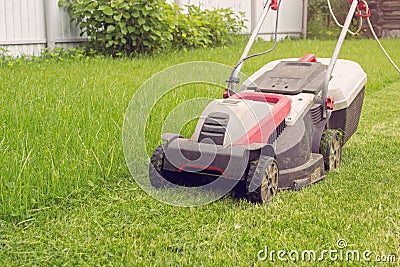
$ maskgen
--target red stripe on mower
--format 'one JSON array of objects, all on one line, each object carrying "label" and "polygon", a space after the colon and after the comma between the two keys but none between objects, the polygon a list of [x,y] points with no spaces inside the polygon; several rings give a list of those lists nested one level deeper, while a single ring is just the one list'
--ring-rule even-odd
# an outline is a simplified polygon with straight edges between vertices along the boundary
[{"label": "red stripe on mower", "polygon": [[316,56],[313,54],[305,54],[305,55],[297,61],[301,62],[317,62]]},{"label": "red stripe on mower", "polygon": [[219,173],[225,178],[227,178],[227,176],[224,171],[220,168],[209,166],[204,166],[192,164],[184,164],[179,167],[178,172],[181,173],[185,171],[189,172],[192,171],[200,172],[201,171],[206,170],[214,172]]},{"label": "red stripe on mower", "polygon": [[240,99],[271,103],[275,105],[258,124],[252,128],[244,135],[237,140],[233,145],[246,145],[254,143],[259,143],[266,144],[270,136],[275,130],[278,125],[280,125],[289,113],[291,109],[291,101],[287,96],[274,94],[255,92],[243,92],[232,95],[230,98],[233,99]]}]

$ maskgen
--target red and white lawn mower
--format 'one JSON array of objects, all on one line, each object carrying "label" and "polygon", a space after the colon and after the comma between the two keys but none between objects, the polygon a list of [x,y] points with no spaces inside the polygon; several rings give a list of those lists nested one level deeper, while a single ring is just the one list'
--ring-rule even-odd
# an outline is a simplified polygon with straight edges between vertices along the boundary
[{"label": "red and white lawn mower", "polygon": [[268,202],[280,189],[292,189],[297,190],[321,180],[328,171],[338,168],[341,161],[342,147],[356,131],[359,122],[367,77],[360,65],[353,61],[338,59],[339,52],[354,14],[361,16],[368,16],[368,10],[363,1],[349,1],[351,6],[332,58],[317,58],[313,55],[306,55],[298,59],[284,59],[270,62],[255,73],[236,90],[239,83],[238,75],[243,64],[247,59],[270,52],[272,49],[260,54],[247,56],[270,9],[279,13],[279,2],[269,0],[240,60],[228,81],[228,86],[222,98],[211,102],[204,110],[192,136],[189,140],[177,134],[165,134],[161,137],[166,143],[157,147],[152,156],[149,171],[151,184],[158,189],[173,184],[188,186],[199,186],[221,181],[214,186],[230,183],[236,196],[246,198],[253,202]]}]

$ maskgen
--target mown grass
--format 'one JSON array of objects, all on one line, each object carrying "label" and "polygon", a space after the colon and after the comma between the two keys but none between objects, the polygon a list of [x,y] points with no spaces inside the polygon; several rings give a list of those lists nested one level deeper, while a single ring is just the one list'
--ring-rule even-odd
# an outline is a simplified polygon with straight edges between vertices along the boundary
[{"label": "mown grass", "polygon": [[[221,266],[278,265],[282,262],[257,261],[257,252],[267,247],[271,250],[313,250],[335,249],[337,239],[345,238],[349,249],[363,251],[367,249],[376,254],[390,254],[400,257],[399,163],[400,159],[399,108],[397,103],[400,96],[399,76],[384,58],[374,42],[369,40],[353,40],[345,43],[340,57],[358,61],[367,73],[369,78],[364,106],[359,129],[343,150],[343,163],[339,171],[329,174],[324,181],[298,192],[282,191],[270,205],[254,205],[244,201],[237,202],[227,197],[209,205],[197,208],[182,208],[169,206],[158,202],[141,190],[131,177],[124,161],[121,138],[123,116],[131,98],[137,88],[152,75],[169,66],[187,61],[206,60],[234,65],[245,44],[222,49],[201,50],[134,59],[87,59],[14,64],[14,66],[1,65],[0,81],[0,209],[0,265],[134,265],[147,266],[158,265]],[[306,53],[314,53],[319,57],[329,57],[334,47],[334,41],[290,41],[280,42],[275,53],[249,62],[243,70],[249,75],[270,60],[288,57],[299,57]],[[384,44],[398,63],[400,58],[400,40],[385,40]],[[324,260],[313,265],[360,265],[364,263]],[[271,43],[256,43],[255,51],[265,50]],[[221,93],[213,91],[203,95],[213,96]],[[291,262],[301,265],[305,262]]]}]

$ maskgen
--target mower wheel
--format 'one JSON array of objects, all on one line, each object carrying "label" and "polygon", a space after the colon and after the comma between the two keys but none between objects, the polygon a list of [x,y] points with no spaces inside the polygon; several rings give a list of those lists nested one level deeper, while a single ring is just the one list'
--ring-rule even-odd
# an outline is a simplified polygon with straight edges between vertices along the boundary
[{"label": "mower wheel", "polygon": [[157,147],[152,155],[150,164],[149,169],[149,175],[151,184],[154,188],[159,189],[165,188],[171,185],[171,183],[166,179],[166,175],[168,175],[162,169],[164,157],[165,155],[163,149],[163,145]]},{"label": "mower wheel", "polygon": [[265,156],[261,156],[259,160],[256,160],[249,163],[249,168],[246,181],[246,198],[250,201],[256,203],[267,203],[271,201],[273,197],[277,194],[278,190],[278,186],[279,172],[278,165],[275,159],[271,157]]},{"label": "mower wheel", "polygon": [[320,153],[322,154],[324,161],[324,167],[326,171],[336,170],[340,165],[341,161],[342,147],[343,142],[342,141],[343,134],[340,130],[336,130],[330,129],[323,132],[320,144]]}]

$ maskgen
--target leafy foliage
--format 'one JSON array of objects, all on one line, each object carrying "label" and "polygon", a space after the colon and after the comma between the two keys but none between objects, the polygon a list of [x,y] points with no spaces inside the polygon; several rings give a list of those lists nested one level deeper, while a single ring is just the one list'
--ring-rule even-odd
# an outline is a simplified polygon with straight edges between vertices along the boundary
[{"label": "leafy foliage", "polygon": [[222,46],[232,41],[230,36],[241,31],[244,26],[243,14],[237,15],[230,9],[201,10],[194,6],[188,6],[189,12],[185,15],[177,5],[168,5],[165,0],[138,1],[124,0],[60,0],[58,5],[67,6],[71,16],[83,30],[90,38],[90,47],[104,54],[115,56],[143,53],[153,53],[167,50],[173,48],[188,48]]},{"label": "leafy foliage", "polygon": [[238,16],[229,8],[225,8],[210,10],[202,10],[196,6],[192,5],[188,7],[188,15],[184,14],[178,11],[176,14],[176,18],[177,18],[173,33],[174,36],[173,45],[179,48],[190,48],[205,47],[222,46],[230,42],[232,34],[238,34],[244,27],[244,20],[241,19],[242,13]]},{"label": "leafy foliage", "polygon": [[[333,19],[329,11],[328,7],[327,0],[310,0],[308,3],[308,30],[307,28],[308,37],[312,38],[321,39],[333,39],[337,38],[337,34],[342,30],[335,24]],[[331,0],[331,5],[335,15],[339,22],[343,24],[348,13],[349,5],[347,1],[339,0]],[[357,24],[358,20],[354,17],[352,28],[353,30],[357,28]]]},{"label": "leafy foliage", "polygon": [[59,62],[71,60],[79,60],[84,58],[88,59],[92,57],[95,58],[101,58],[105,56],[100,54],[99,54],[93,49],[86,50],[82,48],[72,48],[66,49],[57,47],[52,50],[48,48],[41,50],[40,56],[28,55],[24,54],[16,57],[9,55],[9,51],[1,47],[0,48],[0,68],[7,67],[12,67],[17,65],[32,64],[36,63],[53,62]]}]

